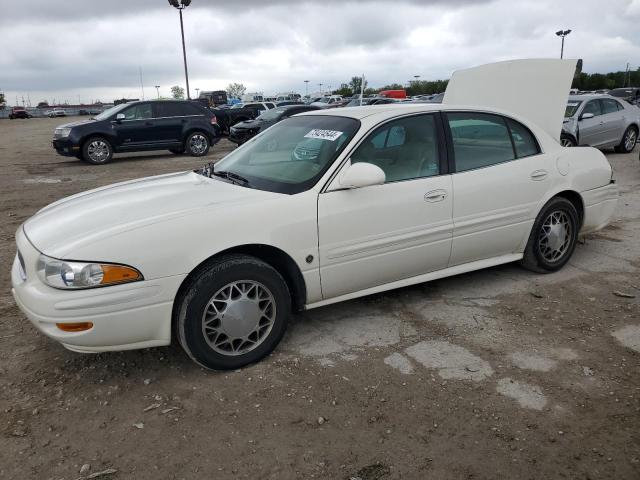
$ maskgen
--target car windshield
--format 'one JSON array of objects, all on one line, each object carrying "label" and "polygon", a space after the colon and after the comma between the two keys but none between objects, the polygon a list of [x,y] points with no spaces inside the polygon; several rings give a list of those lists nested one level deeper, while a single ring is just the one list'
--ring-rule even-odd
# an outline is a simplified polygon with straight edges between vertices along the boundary
[{"label": "car windshield", "polygon": [[236,109],[243,108],[244,106],[244,104],[242,103],[238,103],[233,105],[232,104],[231,109]]},{"label": "car windshield", "polygon": [[609,95],[621,98],[628,97],[632,96],[634,92],[633,90],[629,89],[616,89],[609,91]]},{"label": "car windshield", "polygon": [[361,99],[363,100],[357,99],[353,99],[345,106],[349,107],[356,106],[366,105],[368,104],[370,100],[368,99]]},{"label": "car windshield", "polygon": [[330,166],[359,128],[360,124],[358,120],[346,117],[312,115],[289,118],[281,121],[230,154],[215,165],[215,172],[227,172],[246,178],[250,187],[279,193],[294,194],[307,190],[312,187]]},{"label": "car windshield", "polygon": [[582,102],[580,101],[569,101],[567,104],[564,117],[567,118],[573,117],[578,109]]},{"label": "car windshield", "polygon": [[279,107],[269,110],[266,111],[257,117],[258,120],[267,121],[275,120],[279,118],[280,115],[284,113],[287,109],[288,108]]},{"label": "car windshield", "polygon": [[325,97],[323,98],[317,101],[320,103],[328,103],[330,99],[327,97]]},{"label": "car windshield", "polygon": [[94,117],[96,121],[97,120],[102,121],[100,120],[105,120],[116,114],[122,110],[126,107],[130,105],[125,103],[110,108],[106,110]]}]

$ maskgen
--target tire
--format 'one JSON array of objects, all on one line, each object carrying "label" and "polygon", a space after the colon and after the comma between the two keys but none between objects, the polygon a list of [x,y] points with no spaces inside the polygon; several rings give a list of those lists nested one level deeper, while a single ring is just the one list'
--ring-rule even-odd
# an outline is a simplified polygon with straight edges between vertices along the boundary
[{"label": "tire", "polygon": [[185,153],[184,152],[184,148],[180,149],[169,149],[170,152],[177,155]]},{"label": "tire", "polygon": [[636,127],[630,125],[626,130],[619,145],[615,147],[615,151],[619,153],[630,153],[634,149],[638,139],[638,131]]},{"label": "tire", "polygon": [[[567,199],[560,197],[554,197],[544,206],[535,221],[531,231],[521,264],[525,268],[538,273],[550,273],[561,269],[569,260],[574,252],[577,241],[580,224],[578,212],[573,204]],[[551,229],[556,230],[550,238],[548,234]],[[559,220],[565,229],[556,225]],[[560,235],[564,235],[563,239]]]},{"label": "tire", "polygon": [[563,147],[575,147],[578,145],[577,144],[574,138],[568,135],[561,135],[561,140],[560,142]]},{"label": "tire", "polygon": [[202,268],[188,281],[182,297],[176,303],[175,329],[179,343],[192,360],[205,368],[221,370],[236,369],[258,361],[273,351],[284,335],[291,312],[291,296],[283,278],[273,267],[254,257],[234,254],[221,257]]},{"label": "tire", "polygon": [[87,162],[96,165],[102,165],[111,161],[113,156],[113,148],[108,140],[100,136],[94,136],[85,141],[82,148],[82,158]]},{"label": "tire", "polygon": [[210,146],[210,141],[209,137],[205,132],[197,131],[190,134],[187,138],[185,142],[185,149],[188,154],[195,157],[203,156],[207,154],[209,150]]}]

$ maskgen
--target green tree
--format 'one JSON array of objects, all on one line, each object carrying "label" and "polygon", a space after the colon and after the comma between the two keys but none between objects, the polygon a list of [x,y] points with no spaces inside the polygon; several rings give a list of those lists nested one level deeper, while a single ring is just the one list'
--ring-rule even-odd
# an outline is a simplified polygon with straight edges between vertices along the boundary
[{"label": "green tree", "polygon": [[0,108],[4,108],[4,107],[6,103],[5,97],[4,93],[0,93]]},{"label": "green tree", "polygon": [[185,89],[181,87],[176,85],[177,86],[172,86],[170,90],[173,98],[179,100],[181,100],[185,98]]},{"label": "green tree", "polygon": [[359,93],[359,91],[357,92],[352,92],[352,90],[347,83],[342,83],[339,89],[338,89],[333,92],[337,95],[345,96],[349,96],[353,94]]},{"label": "green tree", "polygon": [[246,87],[241,83],[232,83],[227,86],[226,91],[229,98],[236,98],[240,99],[245,93],[246,91]]},{"label": "green tree", "polygon": [[[350,88],[353,95],[357,95],[360,93],[362,84],[362,77],[354,76],[349,83],[349,88]],[[366,89],[368,84],[367,80],[365,78],[364,85],[364,89]]]}]

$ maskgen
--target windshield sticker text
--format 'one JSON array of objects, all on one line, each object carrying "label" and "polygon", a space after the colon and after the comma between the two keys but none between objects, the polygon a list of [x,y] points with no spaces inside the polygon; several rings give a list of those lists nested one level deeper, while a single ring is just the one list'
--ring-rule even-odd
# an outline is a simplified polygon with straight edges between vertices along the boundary
[{"label": "windshield sticker text", "polygon": [[338,139],[344,132],[338,131],[318,129],[313,129],[303,137],[307,138],[320,139],[334,141]]}]

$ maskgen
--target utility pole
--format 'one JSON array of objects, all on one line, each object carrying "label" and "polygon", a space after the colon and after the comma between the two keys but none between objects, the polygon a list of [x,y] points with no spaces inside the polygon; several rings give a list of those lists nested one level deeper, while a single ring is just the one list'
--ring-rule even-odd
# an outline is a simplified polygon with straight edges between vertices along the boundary
[{"label": "utility pole", "polygon": [[155,85],[155,87],[157,91],[157,97],[159,100],[160,96],[159,91],[160,86],[159,85]]},{"label": "utility pole", "polygon": [[308,88],[309,80],[304,80],[305,86],[305,96],[308,97]]},{"label": "utility pole", "polygon": [[191,100],[190,94],[187,63],[186,50],[184,35],[183,16],[182,11],[191,4],[191,0],[168,0],[170,5],[174,7],[179,10],[182,44],[186,86],[187,99]]}]

